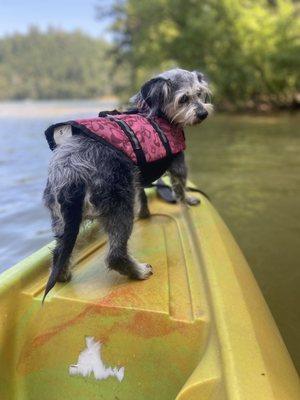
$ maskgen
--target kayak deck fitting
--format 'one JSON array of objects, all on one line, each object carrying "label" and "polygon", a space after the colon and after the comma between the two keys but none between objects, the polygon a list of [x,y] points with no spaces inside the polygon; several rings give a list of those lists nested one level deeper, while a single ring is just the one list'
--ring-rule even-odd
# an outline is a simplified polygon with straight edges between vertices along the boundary
[{"label": "kayak deck fitting", "polygon": [[251,400],[299,400],[298,377],[274,321],[246,262],[230,233],[217,213],[205,197],[200,194],[201,206],[188,208],[179,205],[168,204],[156,198],[154,190],[150,189],[148,194],[151,219],[136,221],[130,243],[131,252],[141,262],[151,263],[155,274],[146,281],[131,281],[115,272],[107,270],[104,264],[106,236],[97,225],[91,225],[81,233],[74,256],[73,279],[69,283],[57,285],[49,294],[42,307],[41,301],[49,272],[52,245],[43,248],[0,276],[0,400],[67,400],[75,398],[82,400],[100,399],[109,400]]}]

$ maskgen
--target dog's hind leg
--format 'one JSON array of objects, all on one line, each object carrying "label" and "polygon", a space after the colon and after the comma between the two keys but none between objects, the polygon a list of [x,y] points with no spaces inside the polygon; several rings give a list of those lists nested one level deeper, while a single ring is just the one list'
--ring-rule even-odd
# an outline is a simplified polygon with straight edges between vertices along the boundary
[{"label": "dog's hind leg", "polygon": [[102,218],[109,240],[109,248],[106,262],[109,269],[113,269],[117,271],[121,274],[126,275],[133,279],[148,279],[152,274],[152,269],[151,265],[137,262],[135,259],[128,254],[128,250],[127,243],[132,231],[134,215],[133,204],[124,204],[123,201],[120,205],[115,207],[114,214],[106,217]]},{"label": "dog's hind leg", "polygon": [[46,286],[44,298],[53,287],[57,281],[64,282],[71,279],[71,273],[69,267],[69,260],[74,247],[79,230],[82,218],[84,195],[84,190],[73,187],[66,189],[58,195],[58,202],[60,210],[59,222],[57,221],[58,217],[57,212],[55,214],[52,207],[51,212],[53,223],[53,228],[56,239],[56,243],[53,255],[52,267],[49,279]]}]

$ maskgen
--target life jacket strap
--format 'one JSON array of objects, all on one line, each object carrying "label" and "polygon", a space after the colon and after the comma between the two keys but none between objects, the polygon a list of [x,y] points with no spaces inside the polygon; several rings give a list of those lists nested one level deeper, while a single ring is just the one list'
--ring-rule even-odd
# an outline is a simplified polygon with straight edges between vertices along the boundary
[{"label": "life jacket strap", "polygon": [[160,139],[160,140],[164,147],[166,151],[166,155],[169,156],[173,155],[172,154],[172,151],[168,140],[164,132],[163,131],[155,121],[151,118],[147,118],[148,122],[152,125],[153,129],[156,131]]},{"label": "life jacket strap", "polygon": [[112,121],[118,124],[129,140],[136,156],[137,162],[139,166],[145,165],[147,163],[146,159],[145,154],[139,141],[137,137],[134,132],[126,122],[117,118],[115,118],[111,115],[107,115],[107,118]]}]

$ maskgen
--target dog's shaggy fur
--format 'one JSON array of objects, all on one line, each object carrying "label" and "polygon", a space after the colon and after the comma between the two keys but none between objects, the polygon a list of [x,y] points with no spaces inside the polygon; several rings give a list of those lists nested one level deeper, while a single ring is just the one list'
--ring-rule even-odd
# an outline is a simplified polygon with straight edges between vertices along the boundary
[{"label": "dog's shaggy fur", "polygon": [[[152,273],[152,266],[140,263],[128,254],[127,243],[133,227],[135,198],[139,197],[140,205],[139,217],[144,218],[150,215],[147,204],[147,198],[139,180],[139,169],[125,156],[98,141],[83,135],[69,137],[66,142],[55,149],[49,167],[49,174],[44,194],[45,205],[49,208],[52,220],[52,227],[56,240],[51,273],[45,291],[45,296],[57,281],[65,282],[71,279],[69,260],[74,247],[81,223],[85,218],[98,218],[108,234],[109,248],[106,260],[108,268],[116,270],[120,273],[135,279],[147,279]],[[133,108],[150,116],[163,116],[172,123],[184,126],[197,124],[206,118],[213,108],[209,101],[210,93],[208,86],[201,73],[175,69],[163,73],[145,83],[138,94],[131,99]],[[179,201],[192,205],[198,204],[197,199],[186,196],[185,191],[187,171],[183,153],[179,153],[174,159],[168,171],[170,175],[174,193]]]}]

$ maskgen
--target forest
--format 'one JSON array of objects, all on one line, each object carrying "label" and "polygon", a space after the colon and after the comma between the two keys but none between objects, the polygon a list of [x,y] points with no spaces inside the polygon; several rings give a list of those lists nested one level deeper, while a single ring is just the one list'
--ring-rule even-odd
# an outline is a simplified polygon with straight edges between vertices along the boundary
[{"label": "forest", "polygon": [[109,82],[108,75],[112,67],[112,61],[107,56],[109,46],[104,41],[90,37],[83,33],[78,31],[70,33],[49,28],[45,33],[36,28],[32,27],[26,35],[17,34],[0,39],[0,100],[15,99],[51,99],[92,98],[111,94],[111,86]]},{"label": "forest", "polygon": [[49,28],[45,33],[33,27],[26,35],[17,34],[0,39],[0,99],[90,98],[113,95],[126,99],[135,92],[142,83],[154,74],[166,69],[178,66],[204,72],[211,83],[215,103],[219,109],[232,110],[268,110],[299,107],[300,41],[299,2],[287,0],[151,0],[115,0],[111,6],[96,6],[95,17],[100,21],[109,18],[110,41],[92,38],[81,32],[68,33]]}]

